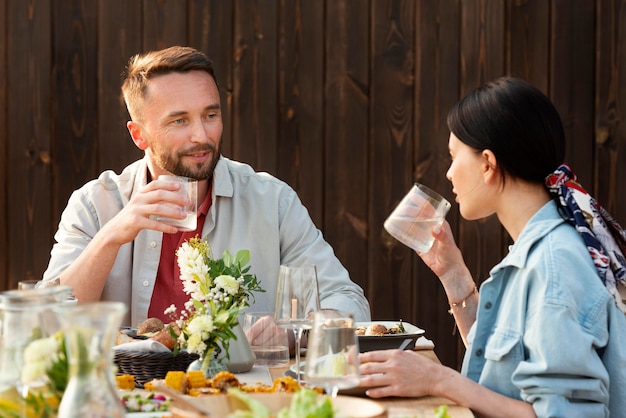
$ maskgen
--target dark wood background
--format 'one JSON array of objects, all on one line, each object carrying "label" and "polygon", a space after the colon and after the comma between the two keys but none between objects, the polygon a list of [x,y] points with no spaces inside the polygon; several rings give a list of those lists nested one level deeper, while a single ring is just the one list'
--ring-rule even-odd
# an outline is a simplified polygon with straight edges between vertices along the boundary
[{"label": "dark wood background", "polygon": [[[225,117],[224,154],[282,178],[297,190],[313,218],[371,302],[374,319],[403,319],[426,329],[444,363],[457,368],[462,351],[440,284],[414,253],[386,234],[381,224],[414,181],[423,182],[452,199],[451,187],[444,174],[448,166],[446,112],[461,96],[483,82],[508,73],[524,77],[549,94],[560,111],[568,136],[567,158],[586,187],[625,225],[626,213],[626,0],[98,0],[0,0],[0,138],[0,200],[0,289],[14,288],[19,280],[40,278],[46,266],[59,218],[70,192],[105,169],[119,169],[141,156],[125,130],[126,112],[119,100],[120,74],[129,57],[137,52],[179,44],[191,45],[208,53],[216,63]],[[509,240],[494,218],[472,223],[461,220],[455,204],[448,216],[469,267],[479,283],[503,255]]]}]

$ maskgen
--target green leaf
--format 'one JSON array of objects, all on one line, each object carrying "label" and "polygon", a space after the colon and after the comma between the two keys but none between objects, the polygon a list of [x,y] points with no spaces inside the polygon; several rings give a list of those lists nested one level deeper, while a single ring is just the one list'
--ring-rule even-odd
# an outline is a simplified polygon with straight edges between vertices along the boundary
[{"label": "green leaf", "polygon": [[229,251],[227,250],[225,250],[222,256],[223,261],[225,266],[229,266],[232,265],[233,258]]},{"label": "green leaf", "polygon": [[237,252],[235,259],[236,264],[241,267],[242,266],[246,266],[250,261],[250,251],[248,250],[242,249]]}]

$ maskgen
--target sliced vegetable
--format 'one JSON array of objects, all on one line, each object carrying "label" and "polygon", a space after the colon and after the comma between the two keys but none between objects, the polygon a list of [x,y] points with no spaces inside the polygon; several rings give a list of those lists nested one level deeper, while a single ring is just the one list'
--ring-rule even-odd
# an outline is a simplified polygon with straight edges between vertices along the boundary
[{"label": "sliced vegetable", "polygon": [[448,406],[446,405],[441,405],[435,409],[435,418],[451,418],[449,414],[448,413]]}]

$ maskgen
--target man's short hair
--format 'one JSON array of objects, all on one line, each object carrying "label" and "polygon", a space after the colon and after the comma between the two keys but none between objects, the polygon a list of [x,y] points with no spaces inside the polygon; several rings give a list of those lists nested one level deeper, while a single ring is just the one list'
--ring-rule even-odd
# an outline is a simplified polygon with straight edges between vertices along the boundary
[{"label": "man's short hair", "polygon": [[196,70],[205,71],[217,82],[212,61],[203,53],[191,47],[174,46],[161,50],[137,54],[131,57],[124,73],[124,78],[122,86],[122,96],[132,120],[137,120],[146,92],[149,80],[156,76],[177,72],[183,73]]}]

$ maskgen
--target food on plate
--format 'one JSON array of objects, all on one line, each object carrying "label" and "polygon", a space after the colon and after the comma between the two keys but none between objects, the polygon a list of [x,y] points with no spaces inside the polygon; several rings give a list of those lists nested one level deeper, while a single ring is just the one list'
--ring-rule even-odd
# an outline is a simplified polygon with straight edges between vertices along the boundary
[{"label": "food on plate", "polygon": [[373,323],[366,327],[357,327],[355,331],[356,335],[363,336],[377,336],[392,335],[405,334],[406,332],[401,320],[395,327],[389,327],[389,328],[382,324],[378,323]]},{"label": "food on plate", "polygon": [[228,394],[237,398],[243,405],[245,409],[241,408],[228,415],[228,418],[252,418],[277,416],[277,418],[302,417],[331,418],[335,416],[331,398],[318,396],[319,392],[307,388],[303,388],[294,395],[289,406],[282,409],[274,414],[263,404],[259,400],[251,398],[248,394],[237,389],[228,390]]},{"label": "food on plate", "polygon": [[180,393],[186,393],[187,389],[187,379],[185,371],[169,371],[165,377],[165,385],[166,385]]},{"label": "food on plate", "polygon": [[205,387],[206,385],[206,379],[203,371],[199,370],[191,370],[186,373],[187,386],[188,390],[190,390]]},{"label": "food on plate", "polygon": [[124,390],[133,390],[135,387],[135,383],[134,376],[129,374],[122,374],[124,375],[119,375],[115,376],[116,381],[117,385],[118,388]]},{"label": "food on plate", "polygon": [[449,414],[448,413],[448,406],[446,405],[440,405],[434,410],[435,416],[435,418],[451,418]]},{"label": "food on plate", "polygon": [[146,335],[150,336],[162,330],[165,326],[163,322],[158,318],[149,318],[144,321],[138,325],[137,330],[137,335]]},{"label": "food on plate", "polygon": [[366,328],[365,332],[365,336],[366,335],[372,336],[370,335],[380,336],[389,333],[387,327],[381,324],[377,324],[375,323]]},{"label": "food on plate", "polygon": [[129,392],[121,394],[120,399],[126,410],[126,412],[132,413],[133,412],[162,412],[169,411],[171,400],[163,395],[151,392],[150,393],[142,392]]},{"label": "food on plate", "polygon": [[232,388],[236,388],[240,387],[240,383],[233,373],[227,372],[219,372],[213,379],[212,384],[213,388],[217,389],[224,394],[228,389]]},{"label": "food on plate", "polygon": [[[227,393],[229,389],[234,388],[250,393],[293,393],[298,392],[301,388],[300,384],[293,378],[287,376],[275,379],[272,385],[268,385],[260,383],[252,384],[241,383],[233,373],[225,371],[219,373],[212,378],[204,378],[203,372],[199,371],[191,371],[187,372],[177,371],[169,371],[166,375],[165,379],[156,379],[150,382],[144,383],[144,389],[148,391],[156,391],[159,384],[164,384],[181,393],[191,396],[201,396]],[[322,389],[315,388],[314,390],[321,394]]]}]

